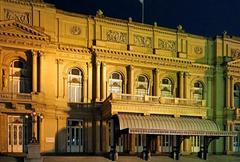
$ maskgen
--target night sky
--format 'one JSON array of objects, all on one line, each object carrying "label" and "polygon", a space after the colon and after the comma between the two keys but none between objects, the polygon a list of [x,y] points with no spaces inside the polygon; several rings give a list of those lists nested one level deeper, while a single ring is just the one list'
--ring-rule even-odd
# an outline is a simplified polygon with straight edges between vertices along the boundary
[{"label": "night sky", "polygon": [[[212,36],[221,35],[223,31],[227,31],[229,35],[240,36],[240,0],[145,0],[145,23],[152,24],[156,21],[159,26],[167,27],[172,28],[176,28],[177,25],[181,24],[186,32],[206,36]],[[130,17],[132,17],[133,21],[141,22],[141,3],[137,0],[44,0],[45,2],[55,4],[56,7],[63,10],[78,13],[90,15],[95,15],[97,10],[100,9],[103,11],[105,16],[110,17],[118,18],[127,20]]]}]

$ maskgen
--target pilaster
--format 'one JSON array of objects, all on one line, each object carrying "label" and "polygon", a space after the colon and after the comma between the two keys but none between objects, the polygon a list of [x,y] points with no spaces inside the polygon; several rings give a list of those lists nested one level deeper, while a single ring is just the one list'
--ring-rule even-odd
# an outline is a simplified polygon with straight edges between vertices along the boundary
[{"label": "pilaster", "polygon": [[179,72],[179,82],[180,80],[179,84],[180,83],[179,87],[180,85],[179,90],[179,97],[182,98],[184,97],[184,78],[183,77],[184,73],[183,72]]},{"label": "pilaster", "polygon": [[130,94],[134,94],[134,67],[131,65],[129,65],[127,70],[128,74],[128,82],[127,87],[128,85],[127,90],[128,90],[127,93]]},{"label": "pilaster", "polygon": [[36,51],[32,51],[32,92],[35,93],[37,92],[37,52]]},{"label": "pilaster", "polygon": [[99,61],[97,61],[96,64],[96,81],[95,79],[96,83],[96,101],[100,101],[100,92],[101,91],[100,87],[101,89],[100,84],[100,65],[101,65]]},{"label": "pilaster", "polygon": [[154,91],[154,95],[156,96],[160,96],[160,80],[159,69],[155,69],[154,73],[155,71],[154,75],[155,73],[154,80],[154,88],[155,86]]},{"label": "pilaster", "polygon": [[88,73],[88,87],[87,85],[88,91],[87,90],[88,94],[88,98],[87,96],[88,99],[89,104],[90,103],[92,99],[92,66],[91,62],[89,62],[87,63]]},{"label": "pilaster", "polygon": [[106,82],[106,63],[103,63],[102,61],[101,68],[101,101],[104,101],[106,98],[107,91]]}]

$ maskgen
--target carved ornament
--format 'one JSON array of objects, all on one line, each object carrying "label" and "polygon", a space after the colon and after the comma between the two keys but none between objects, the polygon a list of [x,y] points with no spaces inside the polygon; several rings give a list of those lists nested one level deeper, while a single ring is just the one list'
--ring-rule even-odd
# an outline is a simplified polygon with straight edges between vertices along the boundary
[{"label": "carved ornament", "polygon": [[231,49],[231,56],[234,57],[240,57],[240,49]]},{"label": "carved ornament", "polygon": [[202,54],[203,52],[203,48],[198,46],[194,47],[194,50],[195,54]]},{"label": "carved ornament", "polygon": [[159,39],[158,41],[158,45],[160,49],[174,52],[176,51],[176,41],[171,40],[167,40]]},{"label": "carved ornament", "polygon": [[108,32],[107,30],[106,36],[108,41],[110,41],[120,43],[127,43],[127,33],[120,32],[116,31],[109,30]]},{"label": "carved ornament", "polygon": [[151,48],[152,46],[152,41],[151,37],[146,37],[139,35],[134,35],[134,44],[138,46]]},{"label": "carved ornament", "polygon": [[27,12],[23,12],[13,11],[8,9],[4,9],[4,16],[6,20],[16,20],[20,22],[25,24],[29,24],[30,22],[30,17],[29,19],[30,15],[29,17],[30,14]]},{"label": "carved ornament", "polygon": [[73,35],[80,35],[81,33],[81,28],[79,26],[75,25],[70,28],[70,33]]}]

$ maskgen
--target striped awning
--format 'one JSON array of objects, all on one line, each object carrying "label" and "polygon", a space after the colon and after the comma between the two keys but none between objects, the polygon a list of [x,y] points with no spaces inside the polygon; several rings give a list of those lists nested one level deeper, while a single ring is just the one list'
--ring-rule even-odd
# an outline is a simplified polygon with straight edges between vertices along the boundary
[{"label": "striped awning", "polygon": [[204,119],[192,118],[185,118],[181,117],[177,118],[166,117],[156,116],[144,116],[138,115],[122,114],[118,114],[117,117],[119,121],[119,127],[120,131],[126,131],[130,134],[149,134],[170,135],[178,135],[199,136],[236,136],[236,132],[221,131],[217,124],[213,121]]}]

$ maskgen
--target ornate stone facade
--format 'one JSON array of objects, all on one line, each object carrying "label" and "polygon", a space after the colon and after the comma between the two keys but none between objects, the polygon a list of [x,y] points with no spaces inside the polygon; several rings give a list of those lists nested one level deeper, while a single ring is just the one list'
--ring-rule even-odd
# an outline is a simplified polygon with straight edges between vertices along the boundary
[{"label": "ornate stone facade", "polygon": [[[111,121],[115,115],[123,113],[125,114],[163,117],[213,119],[219,126],[223,130],[231,131],[238,128],[239,121],[239,105],[236,97],[237,86],[240,81],[239,70],[239,40],[224,36],[211,39],[185,33],[181,28],[175,30],[135,23],[105,17],[101,11],[94,17],[63,12],[40,1],[0,0],[0,12],[2,16],[0,23],[0,139],[0,152],[26,152],[25,148],[29,141],[34,139],[40,143],[40,151],[44,153],[57,152],[70,153],[74,152],[97,153],[105,153],[110,151],[111,147],[112,128]],[[135,152],[143,149],[142,141],[145,135],[126,134],[118,137],[122,142],[117,144],[117,152]],[[224,139],[217,140],[208,152],[219,153],[237,153],[234,143],[235,137],[226,137],[224,145]],[[152,137],[152,153],[157,152],[163,153],[173,149],[173,145],[167,147],[163,145],[168,137],[170,141],[173,137],[163,134]],[[183,141],[182,153],[199,152],[200,146],[192,148],[190,144],[201,138],[193,136]],[[15,144],[7,141],[16,139],[13,135],[17,127],[20,141]],[[141,141],[138,145],[134,141]]]}]

